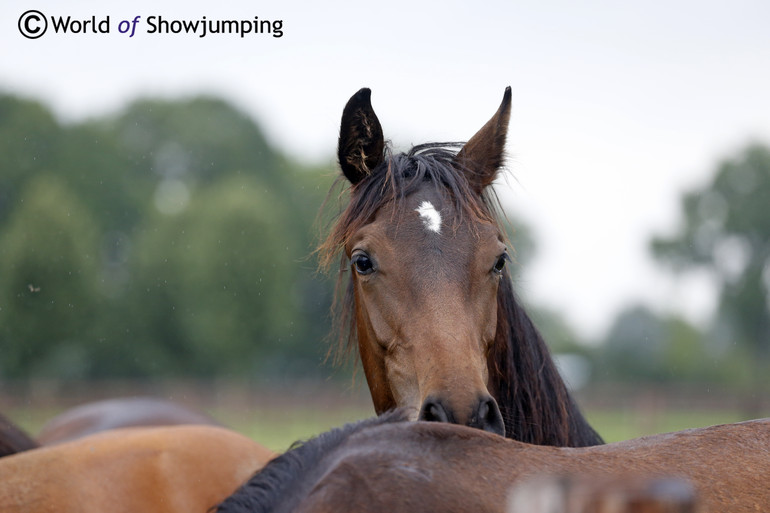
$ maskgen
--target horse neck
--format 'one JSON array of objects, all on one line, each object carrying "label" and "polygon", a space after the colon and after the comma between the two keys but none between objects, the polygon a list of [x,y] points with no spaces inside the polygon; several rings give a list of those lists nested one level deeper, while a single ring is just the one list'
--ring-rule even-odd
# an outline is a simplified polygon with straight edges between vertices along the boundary
[{"label": "horse neck", "polygon": [[340,427],[324,433],[308,441],[291,447],[288,451],[269,462],[234,493],[217,506],[216,513],[259,513],[263,512],[280,513],[294,511],[322,476],[334,462],[335,451],[339,448],[353,435],[369,427],[392,423],[405,422],[409,419],[406,410],[390,410],[382,415]]},{"label": "horse neck", "polygon": [[530,318],[515,297],[510,280],[506,275],[501,283],[498,295],[498,320],[496,338],[490,358],[490,392],[496,398],[505,422],[506,436],[513,439],[539,445],[566,446],[578,447],[601,444],[602,440],[585,419],[575,403],[557,370],[545,342]]}]

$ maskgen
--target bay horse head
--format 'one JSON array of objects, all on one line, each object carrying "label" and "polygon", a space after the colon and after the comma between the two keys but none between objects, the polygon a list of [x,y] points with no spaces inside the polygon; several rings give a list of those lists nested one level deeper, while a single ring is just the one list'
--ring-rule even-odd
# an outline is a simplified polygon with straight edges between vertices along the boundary
[{"label": "bay horse head", "polygon": [[343,175],[350,184],[350,201],[322,248],[327,264],[336,252],[342,253],[341,276],[349,271],[350,277],[341,310],[349,344],[357,347],[377,414],[399,406],[411,410],[413,419],[457,423],[535,443],[574,445],[582,443],[573,436],[571,440],[573,408],[582,421],[557,373],[545,345],[515,301],[506,267],[511,257],[495,212],[497,208],[490,186],[502,167],[511,105],[511,89],[507,88],[497,112],[466,144],[423,144],[404,154],[393,154],[387,144],[379,121],[371,105],[369,89],[362,89],[348,101],[342,116],[338,152]]}]

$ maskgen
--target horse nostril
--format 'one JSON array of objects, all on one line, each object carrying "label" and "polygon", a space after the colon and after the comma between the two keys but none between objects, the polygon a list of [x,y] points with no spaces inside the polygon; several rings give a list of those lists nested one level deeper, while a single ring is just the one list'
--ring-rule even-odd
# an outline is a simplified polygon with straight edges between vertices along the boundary
[{"label": "horse nostril", "polygon": [[489,404],[487,401],[483,401],[480,405],[477,413],[479,418],[483,419],[488,417],[490,409]]},{"label": "horse nostril", "polygon": [[472,411],[471,416],[466,418],[465,422],[458,422],[455,417],[454,412],[449,408],[445,407],[441,401],[433,398],[427,398],[422,405],[418,419],[422,421],[466,424],[467,426],[483,430],[505,436],[505,425],[500,411],[496,401],[491,396],[487,395],[479,399]]},{"label": "horse nostril", "polygon": [[431,422],[450,422],[449,416],[446,410],[440,402],[432,399],[426,399],[421,409],[418,419],[419,420]]},{"label": "horse nostril", "polygon": [[483,430],[505,436],[505,425],[499,408],[494,398],[487,396],[486,398],[482,398],[479,403],[476,412],[472,417],[469,425]]}]

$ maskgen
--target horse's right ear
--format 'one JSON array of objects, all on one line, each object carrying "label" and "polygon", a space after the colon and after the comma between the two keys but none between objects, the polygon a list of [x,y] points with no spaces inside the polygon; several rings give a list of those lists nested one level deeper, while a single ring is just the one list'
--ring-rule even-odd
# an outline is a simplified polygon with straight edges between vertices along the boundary
[{"label": "horse's right ear", "polygon": [[468,178],[471,184],[478,193],[493,182],[503,164],[505,145],[511,110],[511,90],[510,86],[505,89],[503,100],[497,112],[464,146],[457,154],[456,159],[467,172]]},{"label": "horse's right ear", "polygon": [[371,105],[371,89],[363,88],[351,97],[344,109],[342,117],[338,147],[338,155],[341,168],[343,173],[354,186],[371,173],[384,160],[384,140],[381,125]]}]

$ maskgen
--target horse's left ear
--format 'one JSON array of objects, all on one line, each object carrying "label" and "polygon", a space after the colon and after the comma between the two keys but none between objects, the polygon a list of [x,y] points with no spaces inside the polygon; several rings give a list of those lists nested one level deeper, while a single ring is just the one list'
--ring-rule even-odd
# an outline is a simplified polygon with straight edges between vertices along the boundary
[{"label": "horse's left ear", "polygon": [[510,116],[511,106],[511,90],[510,86],[505,89],[504,97],[497,112],[460,150],[455,159],[465,171],[471,184],[477,192],[481,193],[483,189],[494,181],[500,168],[503,164],[506,138]]},{"label": "horse's left ear", "polygon": [[384,138],[380,123],[371,105],[371,89],[363,88],[351,97],[344,109],[341,123],[338,147],[338,158],[343,173],[354,186],[372,172],[384,160]]}]

